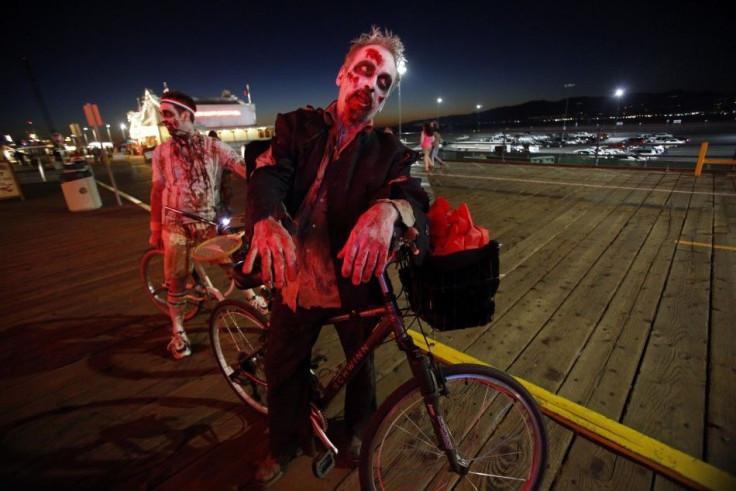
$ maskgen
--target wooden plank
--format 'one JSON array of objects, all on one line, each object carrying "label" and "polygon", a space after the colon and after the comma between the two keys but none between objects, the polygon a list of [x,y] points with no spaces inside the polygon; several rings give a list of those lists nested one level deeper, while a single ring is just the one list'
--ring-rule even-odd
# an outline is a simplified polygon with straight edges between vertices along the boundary
[{"label": "wooden plank", "polygon": [[[736,477],[707,463],[690,456],[678,450],[558,396],[519,377],[514,377],[535,397],[544,413],[577,432],[626,455],[633,457],[689,486],[704,489],[733,489],[736,485]],[[418,334],[411,332],[411,336],[419,348],[426,352],[429,344],[439,361],[449,364],[466,363],[488,365],[483,361],[432,340],[427,345]],[[551,486],[555,467],[550,463],[542,487],[547,488]],[[554,441],[550,440],[550,446],[555,445]]]},{"label": "wooden plank", "polygon": [[[630,258],[630,252],[636,250],[628,235],[620,241],[627,246],[624,251],[618,251],[608,246],[613,238],[606,232],[620,230],[631,217],[631,210],[619,208],[617,204],[632,193],[643,194],[638,191],[622,190],[606,194],[594,213],[589,213],[576,223],[575,230],[569,229],[567,233],[575,232],[580,238],[573,240],[575,246],[565,253],[558,262],[551,260],[546,275],[529,291],[528,298],[523,300],[508,314],[516,325],[522,326],[526,333],[533,334],[515,362],[509,367],[509,371],[555,391],[566,378],[571,366],[591,334],[600,315],[604,311],[626,265],[610,259]],[[570,434],[560,435],[558,430],[557,438],[552,439],[555,443],[550,450],[550,462],[561,463],[566,453],[565,442],[569,441]],[[476,354],[471,348],[467,353]],[[557,278],[564,279],[561,283]]]},{"label": "wooden plank", "polygon": [[[552,224],[549,230],[538,231],[537,237],[543,237],[545,242],[551,243],[555,244],[555,249],[549,248],[552,253],[556,252],[560,253],[560,250],[565,250],[565,247],[555,243],[555,235],[550,236],[551,233],[559,232],[560,229],[566,230],[568,227],[560,227],[559,224]],[[558,458],[558,463],[564,452],[565,446],[562,439],[553,437],[550,440],[552,446],[551,455]],[[539,264],[539,268],[534,263],[524,270],[528,273],[539,272],[545,273],[550,263],[554,264],[555,261],[545,257]],[[599,191],[586,190],[590,195],[583,193],[583,200],[585,203],[583,207],[587,212],[591,205],[589,201],[595,202],[599,199],[603,199]],[[519,342],[518,348],[513,347],[510,349],[502,343],[484,342],[482,346],[487,347],[501,346],[515,353],[517,349],[522,349],[524,342],[523,340]],[[458,333],[468,332],[466,331],[459,331],[451,333],[436,333],[437,339],[449,338],[453,339],[453,345],[457,345],[458,338],[452,336]],[[485,337],[493,338],[494,333],[498,332],[498,323],[500,320],[492,325],[492,329],[488,332],[484,333]],[[512,280],[513,286],[521,291],[527,291],[528,286]],[[513,330],[510,335],[514,341],[518,341],[520,338],[518,330]],[[573,219],[572,223],[576,223],[579,217],[586,214],[578,215],[572,213]],[[570,248],[581,239],[574,239],[570,241],[571,245]],[[508,275],[501,284],[508,284],[510,278]],[[469,353],[473,353],[474,346],[465,350]],[[494,364],[497,364],[497,357],[495,358],[483,358],[493,360]],[[577,226],[573,231],[584,229],[586,228]],[[507,262],[502,257],[502,263],[505,264]],[[467,330],[470,332],[476,332],[479,330]],[[509,315],[509,318],[514,318],[514,315]],[[552,469],[556,465],[553,462]],[[554,304],[554,299],[550,303]],[[567,209],[571,206],[566,205]],[[535,274],[529,275],[535,277]],[[638,178],[642,178],[639,174]],[[570,227],[571,231],[574,228]],[[541,257],[541,254],[536,255]],[[565,254],[563,251],[561,254]]]},{"label": "wooden plank", "polygon": [[[568,211],[550,220],[547,227],[538,228],[522,249],[523,258],[514,258],[515,249],[509,250],[502,258],[502,264],[523,265],[510,270],[503,281],[496,300],[502,309],[493,324],[482,334],[485,342],[465,348],[466,352],[478,358],[488,360],[497,366],[508,369],[554,314],[563,300],[568,297],[578,280],[576,274],[583,274],[587,264],[595,262],[599,249],[594,245],[600,238],[594,231],[601,221],[612,213],[613,207],[603,202],[608,194],[588,191],[575,205],[568,207]],[[471,330],[454,335],[448,335],[447,341],[462,348],[465,344],[460,336],[476,337],[481,333]],[[517,372],[529,378],[524,368],[520,367]],[[511,306],[507,311],[503,311],[504,304]],[[615,223],[621,223],[625,218],[617,218]],[[546,353],[545,360],[551,356]]]},{"label": "wooden plank", "polygon": [[705,453],[709,460],[719,467],[736,472],[736,453],[733,446],[736,441],[736,415],[732,391],[736,384],[736,373],[733,368],[736,358],[736,337],[733,332],[736,318],[736,240],[736,179],[714,179],[714,216],[713,243],[735,248],[733,249],[714,249],[712,255],[712,272],[711,327],[708,354],[709,364],[706,439]]},{"label": "wooden plank", "polygon": [[[651,321],[658,305],[666,272],[670,266],[672,249],[665,247],[670,239],[668,232],[670,222],[666,207],[668,196],[662,193],[651,193],[642,203],[634,218],[636,222],[629,225],[640,231],[642,241],[630,267],[590,340],[586,345],[560,390],[560,395],[616,420],[620,418],[640,361],[640,355],[646,345]],[[564,469],[559,475],[563,482],[584,480],[594,482],[600,480],[613,487],[615,482],[625,482],[636,487],[645,486],[652,476],[639,466],[601,449],[590,455],[590,444],[584,439],[576,438],[570,451],[584,458],[568,457]],[[674,183],[662,184],[671,188]],[[621,257],[627,257],[623,250]],[[617,240],[613,247],[619,245]]]},{"label": "wooden plank", "polygon": [[[148,212],[131,205],[117,207],[112,192],[100,190],[104,207],[85,213],[69,213],[57,182],[25,186],[27,201],[6,200],[0,207],[0,219],[8,233],[0,237],[1,250],[14,253],[0,268],[10,287],[3,292],[3,333],[0,420],[0,440],[5,452],[0,475],[20,484],[38,483],[39,487],[126,488],[136,487],[181,488],[190,483],[217,483],[218,489],[240,487],[251,482],[257,457],[266,449],[264,418],[248,419],[249,410],[239,402],[216,370],[209,351],[206,311],[189,324],[196,344],[194,357],[177,364],[167,358],[168,319],[153,307],[143,293],[137,277],[137,260],[147,245]],[[570,331],[571,343],[577,338],[577,358],[564,361],[570,368],[559,384],[560,394],[616,419],[622,414],[637,420],[659,419],[664,428],[671,424],[656,406],[626,402],[626,384],[637,390],[636,364],[653,363],[654,339],[646,334],[653,325],[661,330],[663,308],[677,303],[670,297],[679,262],[690,260],[697,245],[676,245],[674,239],[733,246],[734,180],[712,173],[696,181],[683,173],[462,163],[452,167],[453,175],[432,177],[433,185],[455,205],[467,201],[474,219],[503,240],[502,263],[507,269],[498,297],[497,320],[484,328],[437,334],[437,338],[508,367],[534,346],[534,335],[545,322],[571,329],[580,320],[575,311],[598,321],[585,335]],[[710,297],[695,309],[708,316],[707,367],[691,374],[704,379],[696,403],[685,409],[691,414],[707,409],[697,429],[704,459],[726,470],[733,470],[733,354],[733,252],[715,248],[709,254]],[[630,488],[670,485],[650,471],[548,421],[553,458],[544,488],[575,482],[580,486]],[[319,489],[356,489],[357,472],[342,472],[323,482],[309,476],[310,459],[302,458],[277,489],[291,489],[302,484]],[[390,344],[378,353],[380,399],[408,376],[402,355]],[[151,166],[133,162],[112,165],[119,187],[147,201]],[[584,301],[599,306],[605,297],[583,296],[584,285],[609,285],[607,309],[596,316],[584,309]],[[607,245],[586,256],[579,253],[582,242],[593,236]],[[333,339],[323,346],[330,354],[330,371],[344,362]],[[339,399],[330,409],[338,424],[343,404]],[[550,350],[539,352],[539,366],[549,366]],[[691,210],[686,209],[691,191],[697,194]],[[690,439],[689,432],[677,429],[678,438]],[[634,432],[632,443],[640,444],[643,438]],[[678,330],[666,332],[680,343]]]},{"label": "wooden plank", "polygon": [[[702,418],[692,416],[704,413],[705,389],[697,380],[704,380],[704,361],[707,330],[707,311],[709,288],[710,260],[705,253],[695,257],[675,250],[672,265],[665,280],[665,288],[652,324],[650,336],[632,392],[629,407],[647,409],[643,411],[627,411],[623,420],[627,425],[689,454],[700,458],[703,434]],[[671,230],[680,237],[695,234],[700,238],[710,235],[710,208],[702,195],[694,194],[690,195],[673,195],[671,203]]]}]

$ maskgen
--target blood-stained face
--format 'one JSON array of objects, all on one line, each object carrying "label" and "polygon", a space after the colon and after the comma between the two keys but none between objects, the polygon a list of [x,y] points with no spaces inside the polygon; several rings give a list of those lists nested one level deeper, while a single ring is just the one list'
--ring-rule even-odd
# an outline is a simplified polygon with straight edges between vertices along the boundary
[{"label": "blood-stained face", "polygon": [[358,124],[368,122],[383,108],[389,93],[397,78],[397,70],[394,58],[388,49],[374,44],[363,47],[354,53],[353,57],[341,68],[337,76],[336,81],[339,91],[337,103],[338,116],[345,124]]},{"label": "blood-stained face", "polygon": [[167,102],[162,102],[160,106],[159,111],[162,123],[167,129],[171,136],[184,136],[192,132],[193,125],[191,124],[190,115],[187,110],[181,111],[181,115],[175,106]]}]

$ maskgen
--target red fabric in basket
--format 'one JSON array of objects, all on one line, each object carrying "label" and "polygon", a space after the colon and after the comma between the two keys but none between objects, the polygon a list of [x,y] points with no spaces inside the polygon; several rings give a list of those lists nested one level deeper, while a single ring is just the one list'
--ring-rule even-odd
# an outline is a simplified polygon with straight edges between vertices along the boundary
[{"label": "red fabric in basket", "polygon": [[431,205],[428,214],[430,221],[430,238],[433,250],[431,254],[437,256],[445,255],[464,250],[480,248],[489,243],[489,233],[487,229],[473,224],[467,204],[463,202],[456,210],[452,210],[448,201],[443,197],[439,196]]}]

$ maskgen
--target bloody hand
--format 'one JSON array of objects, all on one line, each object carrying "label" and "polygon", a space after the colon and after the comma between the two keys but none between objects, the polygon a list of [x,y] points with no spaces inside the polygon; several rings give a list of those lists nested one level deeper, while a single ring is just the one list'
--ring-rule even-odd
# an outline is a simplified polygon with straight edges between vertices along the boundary
[{"label": "bloody hand", "polygon": [[249,251],[243,265],[243,272],[247,274],[251,273],[256,257],[260,255],[261,259],[261,271],[263,283],[267,285],[273,284],[277,289],[283,288],[288,281],[295,281],[297,277],[297,266],[294,240],[280,223],[272,218],[266,218],[254,224],[254,232]]},{"label": "bloody hand", "polygon": [[352,276],[352,283],[357,286],[362,282],[368,282],[373,274],[378,277],[383,271],[387,260],[395,222],[399,217],[397,210],[389,203],[378,203],[363,213],[354,227],[345,245],[338,254],[338,258],[343,258],[342,275],[346,278]]}]

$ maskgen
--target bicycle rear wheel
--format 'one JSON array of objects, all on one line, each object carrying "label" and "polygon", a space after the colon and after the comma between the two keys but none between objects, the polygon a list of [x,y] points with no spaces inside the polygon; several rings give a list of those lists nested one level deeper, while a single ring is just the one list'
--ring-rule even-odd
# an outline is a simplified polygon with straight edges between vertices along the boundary
[{"label": "bicycle rear wheel", "polygon": [[209,322],[211,342],[218,366],[230,386],[243,401],[261,413],[267,414],[265,365],[265,351],[268,319],[252,306],[236,300],[226,300],[219,303],[211,315]]},{"label": "bicycle rear wheel", "polygon": [[[148,296],[156,307],[164,313],[169,314],[167,299],[168,290],[164,273],[164,254],[162,250],[154,249],[150,249],[144,253],[140,260],[139,269],[139,275]],[[196,315],[199,309],[201,301],[195,299],[201,295],[193,291],[197,287],[198,283],[193,275],[189,275],[187,282],[187,305],[183,315],[185,320],[190,319]]]},{"label": "bicycle rear wheel", "polygon": [[451,472],[447,457],[437,443],[434,430],[417,383],[414,379],[402,385],[389,396],[373,417],[364,437],[360,458],[360,479],[362,489],[451,489],[534,489],[540,484],[547,461],[547,435],[541,414],[531,395],[512,377],[500,371],[480,365],[461,364],[443,368],[449,394],[439,397],[439,412],[443,417],[459,457],[468,464],[468,472],[464,475]]}]

